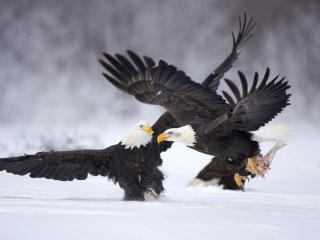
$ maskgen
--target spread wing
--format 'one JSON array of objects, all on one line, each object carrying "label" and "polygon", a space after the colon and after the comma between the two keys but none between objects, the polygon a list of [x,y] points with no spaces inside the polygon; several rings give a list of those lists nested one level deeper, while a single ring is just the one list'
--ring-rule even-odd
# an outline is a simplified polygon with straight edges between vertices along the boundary
[{"label": "spread wing", "polygon": [[213,91],[215,92],[218,88],[220,83],[220,80],[224,75],[233,65],[236,60],[237,60],[240,53],[240,48],[253,36],[252,31],[254,27],[255,24],[252,17],[247,22],[247,17],[245,13],[243,18],[242,20],[240,16],[239,18],[239,29],[236,38],[233,32],[232,34],[233,44],[231,52],[226,58],[213,72],[209,74],[202,84],[207,87],[208,87]]},{"label": "spread wing", "polygon": [[128,92],[129,83],[135,79],[140,77],[141,78],[145,78],[152,79],[156,70],[155,63],[153,59],[147,56],[143,56],[143,59],[138,56],[135,52],[129,50],[127,51],[129,58],[126,57],[120,54],[115,54],[115,57],[114,57],[107,53],[103,53],[107,61],[100,59],[98,60],[107,71],[107,73],[103,73],[103,76],[113,85],[117,88],[126,92]]},{"label": "spread wing", "polygon": [[37,178],[44,178],[65,181],[71,181],[75,179],[82,180],[86,179],[89,174],[96,176],[96,175],[107,176],[109,171],[109,149],[103,150],[84,150],[72,151],[50,152],[40,152],[33,155],[29,155],[7,158],[0,158],[0,171],[5,170],[10,173],[21,175],[25,175],[30,173],[30,177]]},{"label": "spread wing", "polygon": [[[140,57],[133,51],[127,51],[129,57],[127,57],[119,54],[115,54],[115,56],[111,56],[110,54],[104,53],[104,55],[107,61],[99,60],[100,62],[109,73],[103,73],[104,77],[109,80],[110,83],[114,85],[114,86],[127,92],[129,85],[127,84],[130,80],[138,77],[139,76],[147,76],[151,74],[151,78],[153,78],[156,68],[154,61],[151,57],[146,56]],[[153,125],[152,128],[154,132],[154,136],[158,135],[167,129],[170,128],[179,126],[173,116],[168,112],[164,112]],[[160,142],[159,149],[161,152],[166,150],[172,146],[172,142],[167,141]],[[156,137],[154,137],[153,141],[156,142]],[[122,85],[125,83],[125,86]]]},{"label": "spread wing", "polygon": [[[128,58],[120,54],[115,54],[114,58],[111,54],[103,53],[108,62],[100,59],[100,62],[109,73],[103,73],[104,77],[108,79],[111,84],[120,89],[126,91],[126,87],[118,82],[126,82],[130,79],[139,76],[137,75],[144,76],[148,75],[149,77],[153,78],[156,68],[154,60],[150,57],[146,56],[140,57],[133,51],[128,51]],[[247,22],[247,17],[245,13],[243,19],[239,18],[239,29],[236,37],[232,32],[233,44],[231,52],[221,64],[211,73],[208,76],[201,84],[206,87],[215,92],[220,84],[220,80],[223,76],[233,65],[238,58],[240,49],[252,36],[251,32],[255,24],[252,17]],[[178,127],[178,125],[173,117],[166,112],[158,120],[153,126],[153,130],[157,133],[161,133],[168,128],[174,127]]]},{"label": "spread wing", "polygon": [[181,125],[190,124],[201,119],[213,119],[229,110],[230,106],[224,101],[222,97],[205,88],[199,84],[194,82],[182,71],[177,70],[174,66],[168,64],[160,59],[157,69],[152,68],[146,71],[141,71],[142,73],[134,76],[133,78],[114,78],[110,81],[110,77],[106,77],[110,82],[116,80],[117,84],[119,84],[121,89],[132,95],[134,95],[139,101],[150,104],[159,105],[168,110],[178,122]]},{"label": "spread wing", "polygon": [[[99,60],[100,62],[109,73],[103,73],[104,77],[108,79],[114,86],[120,89],[125,91],[122,85],[118,82],[124,82],[139,75],[152,78],[157,67],[153,59],[147,56],[140,57],[134,52],[129,50],[127,51],[129,58],[126,57],[120,54],[116,54],[113,56],[107,53],[103,53],[103,54],[107,60],[107,62],[101,59]],[[255,24],[252,17],[247,22],[247,17],[245,13],[243,19],[239,18],[239,30],[236,36],[232,33],[233,44],[231,52],[219,66],[211,73],[204,80],[201,84],[206,87],[210,88],[210,90],[215,92],[220,84],[220,80],[227,71],[233,66],[234,62],[238,59],[240,48],[253,36],[251,32],[253,29]]]},{"label": "spread wing", "polygon": [[278,114],[283,111],[284,108],[289,105],[289,99],[291,94],[286,93],[290,86],[284,77],[278,81],[278,75],[270,81],[268,81],[270,73],[269,67],[259,85],[258,81],[258,72],[255,73],[253,82],[249,91],[248,88],[248,80],[242,72],[238,72],[241,81],[242,89],[242,93],[233,81],[226,79],[226,82],[235,97],[230,97],[232,96],[223,90],[223,94],[233,109],[229,115],[226,114],[215,120],[208,131],[212,131],[223,128],[225,130],[230,130],[235,129],[245,131],[254,131],[263,126],[271,120]]}]

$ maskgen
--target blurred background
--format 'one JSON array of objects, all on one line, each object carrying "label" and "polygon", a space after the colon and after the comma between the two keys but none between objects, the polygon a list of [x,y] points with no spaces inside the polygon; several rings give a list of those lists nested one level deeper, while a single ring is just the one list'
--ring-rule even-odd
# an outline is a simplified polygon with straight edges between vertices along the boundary
[{"label": "blurred background", "polygon": [[227,75],[230,79],[236,77],[236,70],[243,70],[251,80],[254,71],[264,72],[267,66],[271,67],[272,73],[287,77],[292,86],[292,104],[281,117],[292,121],[298,118],[300,123],[316,123],[319,117],[320,63],[320,1],[286,0],[253,1],[245,0],[234,1],[230,0],[219,1],[167,0],[156,1],[144,0],[96,0],[92,1],[80,0],[59,1],[43,0],[0,0],[0,7],[0,122],[1,126],[19,126],[24,129],[44,127],[51,129],[67,126],[71,128],[85,126],[99,126],[104,127],[120,120],[129,126],[143,118],[150,122],[154,121],[163,110],[157,107],[144,105],[114,88],[101,76],[102,68],[97,61],[103,51],[111,53],[125,53],[126,49],[131,49],[142,55],[148,55],[157,60],[161,58],[185,71],[196,81],[201,81],[229,54],[232,44],[231,32],[238,30],[238,17],[245,12],[254,18],[257,24],[254,30],[254,36],[245,46],[239,60]]},{"label": "blurred background", "polygon": [[[272,163],[270,172],[266,178],[256,178],[247,183],[245,192],[231,192],[213,188],[185,188],[186,184],[207,164],[211,157],[197,152],[178,144],[162,155],[164,163],[161,169],[167,177],[164,184],[166,189],[163,205],[149,205],[114,203],[122,198],[122,190],[100,177],[91,177],[86,181],[61,182],[17,176],[0,171],[0,224],[3,228],[1,239],[22,239],[31,234],[31,239],[55,238],[57,230],[73,239],[87,239],[104,234],[109,222],[113,230],[107,228],[109,234],[134,239],[152,235],[161,239],[207,239],[213,236],[232,236],[245,235],[247,239],[254,239],[258,236],[267,239],[319,239],[319,231],[320,161],[316,152],[320,145],[320,127],[318,122],[320,117],[320,0],[111,0],[0,0],[0,157],[32,153],[40,151],[83,148],[102,148],[118,142],[127,130],[143,118],[152,124],[164,110],[159,107],[143,104],[114,88],[101,76],[103,70],[98,61],[103,52],[124,54],[128,48],[142,55],[149,55],[157,61],[161,58],[183,70],[195,81],[201,81],[224,60],[230,52],[232,45],[231,31],[238,32],[238,17],[246,13],[255,19],[254,37],[243,47],[240,57],[226,77],[237,80],[237,70],[242,70],[250,80],[256,70],[262,75],[267,67],[271,68],[272,75],[286,76],[291,85],[291,104],[274,121],[288,121],[294,128],[286,148],[280,150]],[[262,144],[262,150],[265,154],[272,144]],[[17,222],[22,223],[18,232],[15,227]],[[222,83],[220,90],[227,88]],[[110,209],[106,208],[111,200]]]}]

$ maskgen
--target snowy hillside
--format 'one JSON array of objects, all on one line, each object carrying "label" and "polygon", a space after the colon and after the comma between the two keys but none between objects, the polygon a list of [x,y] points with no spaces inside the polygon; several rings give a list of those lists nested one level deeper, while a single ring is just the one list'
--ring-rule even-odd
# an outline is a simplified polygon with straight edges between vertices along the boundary
[{"label": "snowy hillside", "polygon": [[[4,172],[0,173],[0,240],[41,239],[52,240],[61,239],[194,239],[318,239],[320,235],[320,188],[318,184],[320,180],[320,161],[314,154],[314,149],[320,146],[320,141],[311,128],[302,135],[305,128],[300,125],[292,135],[288,146],[280,151],[275,157],[270,174],[264,179],[255,179],[248,182],[246,192],[235,192],[222,190],[217,187],[198,187],[188,188],[184,186],[209,160],[208,156],[190,150],[180,145],[176,145],[169,151],[163,154],[164,164],[162,168],[167,177],[165,184],[166,191],[160,200],[150,200],[146,202],[122,202],[122,189],[101,177],[91,177],[85,181],[63,182],[41,179],[32,179],[27,176],[15,176]],[[90,148],[98,148],[115,143],[123,134],[114,130],[107,130],[84,128],[73,130],[48,131],[47,129],[25,130],[9,127],[1,130],[0,148],[2,157],[15,154],[32,153],[43,149]]]}]

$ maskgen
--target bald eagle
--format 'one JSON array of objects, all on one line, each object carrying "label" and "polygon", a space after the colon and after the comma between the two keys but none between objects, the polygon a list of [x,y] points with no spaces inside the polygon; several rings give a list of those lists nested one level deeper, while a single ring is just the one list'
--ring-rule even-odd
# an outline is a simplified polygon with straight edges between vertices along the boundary
[{"label": "bald eagle", "polygon": [[[112,57],[109,53],[104,53],[106,60],[99,60],[102,65],[108,72],[102,75],[112,84],[116,87],[126,92],[127,92],[127,88],[123,83],[136,78],[139,76],[144,76],[148,73],[148,78],[153,78],[157,67],[153,59],[149,57],[145,56],[141,58],[135,53],[131,51],[128,51],[128,58],[120,54],[116,54]],[[245,13],[243,19],[239,18],[239,30],[236,36],[232,33],[233,44],[231,52],[221,64],[202,81],[202,86],[214,92],[219,88],[220,80],[224,75],[233,65],[238,58],[239,54],[239,50],[252,36],[251,32],[255,24],[251,17],[248,22]],[[241,189],[235,181],[233,175],[235,170],[227,166],[222,158],[213,158],[212,162],[217,163],[221,166],[220,169],[212,168],[208,171],[207,167],[202,170],[198,175],[203,172],[207,173],[205,179],[210,179],[214,178],[218,175],[222,177],[218,184],[222,185],[225,189]],[[174,127],[179,127],[179,124],[168,111],[161,116],[153,126],[155,132],[154,137],[162,132],[157,131],[161,129],[165,130]],[[171,147],[172,142],[164,141],[159,145],[163,151]],[[245,176],[251,175],[249,171],[243,170],[242,173]],[[239,168],[239,166],[233,166],[234,167]]]},{"label": "bald eagle", "polygon": [[160,156],[160,149],[157,143],[152,142],[153,136],[153,130],[147,122],[141,121],[136,125],[124,136],[120,142],[105,149],[97,150],[54,151],[48,152],[40,152],[33,155],[28,155],[6,158],[0,158],[0,170],[19,175],[25,175],[30,173],[30,177],[35,178],[45,178],[63,181],[84,180],[90,175],[106,177],[119,185],[125,192],[124,200],[144,200],[144,193],[150,193],[157,196],[164,190],[162,183],[163,179],[163,173],[157,168],[162,164],[162,160]]},{"label": "bald eagle", "polygon": [[[272,125],[273,130],[276,130],[275,135],[271,141],[275,142],[274,146],[270,149],[263,159],[267,169],[259,169],[259,165],[254,158],[248,158],[247,161],[232,161],[224,156],[214,157],[197,175],[193,180],[188,183],[188,186],[197,185],[199,184],[208,185],[212,183],[223,185],[227,189],[236,189],[240,188],[243,189],[245,180],[248,176],[253,177],[257,175],[264,176],[269,167],[270,163],[274,157],[275,153],[280,149],[286,145],[284,141],[285,140],[285,136],[288,132],[290,130],[287,125],[280,125],[273,127]],[[276,92],[271,92],[266,86],[263,87],[265,83],[261,83],[257,89],[258,80],[259,76],[258,72],[255,72],[252,86],[250,92],[248,94],[248,82],[246,76],[240,71],[238,71],[243,95],[240,94],[241,90],[237,87],[235,83],[229,79],[225,79],[227,84],[234,96],[232,97],[225,91],[222,92],[228,103],[234,108],[236,108],[236,103],[234,97],[238,102],[242,101],[246,104],[245,109],[251,108],[250,101],[258,105],[263,101],[272,99],[273,97],[277,98]],[[283,93],[282,100],[279,99],[278,103],[282,101],[282,106],[286,105],[283,103],[288,101],[290,94],[287,95],[283,92],[288,88],[287,83],[283,83],[282,88]],[[176,129],[170,129],[158,136],[160,143],[164,137],[167,141],[171,138],[169,135],[167,139],[168,131],[170,136],[172,131],[176,131]],[[270,70],[268,67],[262,81],[266,82],[270,74]],[[261,94],[257,93],[265,91],[265,94],[269,94],[269,96],[265,96],[265,99],[261,98]],[[252,113],[260,107],[253,106]],[[278,76],[273,79],[273,83],[277,80]],[[278,88],[278,94],[280,95],[281,88]],[[232,184],[236,180],[237,185]],[[253,96],[255,100],[250,100]],[[264,107],[268,110],[268,105]],[[250,97],[246,95],[250,94],[252,96]],[[284,78],[280,80],[280,82],[284,80]],[[258,140],[262,141],[265,139],[260,139]]]},{"label": "bald eagle", "polygon": [[245,165],[249,158],[251,160],[260,156],[260,151],[259,144],[256,140],[251,132],[257,130],[271,120],[289,104],[289,100],[290,94],[285,93],[290,87],[284,78],[277,80],[277,77],[268,82],[269,78],[270,70],[267,70],[260,84],[258,84],[258,76],[257,73],[249,92],[246,78],[240,72],[240,79],[242,83],[242,96],[232,81],[225,80],[236,96],[236,102],[224,91],[224,95],[227,101],[221,96],[200,84],[194,82],[182,71],[177,70],[173,65],[169,65],[161,59],[154,73],[150,70],[146,70],[143,74],[136,75],[132,78],[127,78],[117,79],[118,87],[130,94],[135,96],[136,99],[144,103],[159,105],[165,108],[174,118],[181,127],[168,129],[157,137],[158,142],[169,141],[178,141],[193,149],[203,153],[217,157],[226,163],[231,162],[237,166]]},{"label": "bald eagle", "polygon": [[[139,81],[129,84],[130,92],[139,100],[148,103],[160,105],[164,107],[172,114],[182,127],[168,129],[157,137],[158,142],[167,141],[178,141],[196,150],[206,154],[212,155],[225,160],[225,164],[233,168],[236,174],[248,168],[247,164],[250,162],[249,166],[256,164],[256,159],[263,159],[260,153],[259,142],[265,139],[257,136],[252,132],[259,129],[271,120],[289,104],[289,99],[290,95],[286,91],[290,88],[289,83],[283,79],[277,80],[278,76],[268,82],[270,70],[267,70],[260,84],[258,84],[258,74],[256,73],[250,92],[248,86],[247,80],[243,73],[239,72],[240,79],[242,84],[242,95],[234,83],[230,80],[225,80],[235,96],[236,102],[228,93],[222,92],[227,101],[226,101],[219,95],[208,91],[192,81],[182,72],[177,71],[173,66],[167,65],[164,61],[160,61],[158,70],[153,79],[148,81]],[[275,141],[281,140],[282,132],[272,138]],[[207,168],[217,167],[218,163],[213,161]],[[257,169],[252,169],[254,173],[259,173]],[[157,93],[161,90],[161,94]],[[241,179],[235,181],[241,181]]]}]

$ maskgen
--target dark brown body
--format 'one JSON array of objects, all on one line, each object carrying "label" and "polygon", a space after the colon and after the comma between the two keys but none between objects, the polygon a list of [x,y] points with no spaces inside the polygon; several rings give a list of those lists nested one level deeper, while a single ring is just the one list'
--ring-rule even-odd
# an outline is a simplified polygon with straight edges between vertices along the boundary
[{"label": "dark brown body", "polygon": [[104,176],[116,183],[125,191],[125,200],[144,200],[144,193],[152,191],[159,195],[164,189],[162,184],[163,178],[163,174],[158,168],[162,163],[158,144],[154,141],[145,147],[141,146],[140,148],[126,149],[122,144],[117,144],[101,150],[88,150],[40,152],[33,155],[29,155],[0,159],[0,170],[6,170],[7,172],[19,175],[25,175],[30,173],[30,177],[35,178],[44,178],[58,180],[62,181],[83,180],[87,178],[89,174],[95,176]]},{"label": "dark brown body", "polygon": [[197,151],[207,154],[228,159],[235,162],[242,161],[250,157],[255,156],[260,153],[259,144],[255,141],[251,140],[251,134],[247,132],[237,131],[233,131],[228,134],[224,136],[211,135],[201,134],[196,134],[196,142],[194,147],[191,147]]}]

